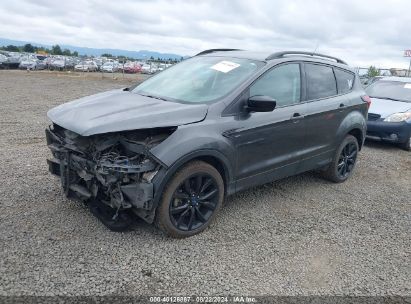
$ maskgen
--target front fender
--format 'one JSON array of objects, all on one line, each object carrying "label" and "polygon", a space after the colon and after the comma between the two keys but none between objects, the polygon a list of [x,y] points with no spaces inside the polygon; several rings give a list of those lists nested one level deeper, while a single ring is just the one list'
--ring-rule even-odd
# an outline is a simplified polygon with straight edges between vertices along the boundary
[{"label": "front fender", "polygon": [[178,169],[189,161],[203,157],[211,157],[219,162],[224,169],[225,183],[227,186],[227,193],[231,194],[234,190],[233,182],[234,178],[233,169],[235,167],[236,155],[235,149],[230,143],[227,138],[223,137],[219,131],[208,127],[191,125],[180,126],[176,131],[160,144],[150,150],[151,154],[156,158],[164,165],[155,176],[152,181],[154,185],[154,202],[153,206],[156,207],[166,184]]},{"label": "front fender", "polygon": [[202,124],[191,124],[178,127],[176,131],[165,140],[158,145],[152,148],[150,151],[153,156],[162,162],[165,166],[170,167],[177,161],[190,153],[202,150],[217,151],[234,164],[235,158],[235,150],[231,143],[225,137],[221,135],[222,131],[208,123]]}]

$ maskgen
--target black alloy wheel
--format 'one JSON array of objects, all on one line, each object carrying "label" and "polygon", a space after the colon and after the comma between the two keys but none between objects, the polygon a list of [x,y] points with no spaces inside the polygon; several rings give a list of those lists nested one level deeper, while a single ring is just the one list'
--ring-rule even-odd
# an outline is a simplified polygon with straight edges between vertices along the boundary
[{"label": "black alloy wheel", "polygon": [[359,143],[356,137],[352,135],[347,135],[341,143],[339,147],[335,152],[334,156],[331,163],[326,167],[322,174],[325,178],[333,182],[338,183],[343,182],[349,178],[353,173],[358,155],[359,149]]},{"label": "black alloy wheel", "polygon": [[345,145],[340,154],[340,156],[338,162],[337,170],[339,175],[342,179],[346,178],[352,171],[354,167],[357,157],[358,154],[358,150],[357,146],[354,142],[350,142]]},{"label": "black alloy wheel", "polygon": [[206,162],[195,160],[185,165],[175,173],[167,184],[163,192],[161,200],[156,212],[156,216],[155,220],[158,227],[171,237],[180,238],[188,237],[199,233],[208,227],[217,214],[223,203],[225,190],[223,179],[218,170],[214,167]]},{"label": "black alloy wheel", "polygon": [[189,231],[197,229],[208,221],[216,208],[217,204],[218,204],[219,192],[217,184],[213,177],[205,173],[199,173],[189,177],[182,182],[173,194],[169,207],[170,217],[173,224],[178,230]]}]

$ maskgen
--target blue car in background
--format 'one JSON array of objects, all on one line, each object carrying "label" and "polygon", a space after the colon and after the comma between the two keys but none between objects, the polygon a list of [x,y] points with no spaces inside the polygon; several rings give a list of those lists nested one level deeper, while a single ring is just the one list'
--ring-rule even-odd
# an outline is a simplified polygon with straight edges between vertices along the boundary
[{"label": "blue car in background", "polygon": [[396,143],[406,150],[411,151],[411,77],[385,77],[369,85],[365,90],[371,99],[371,105],[368,112],[367,131],[367,138],[376,139]]}]

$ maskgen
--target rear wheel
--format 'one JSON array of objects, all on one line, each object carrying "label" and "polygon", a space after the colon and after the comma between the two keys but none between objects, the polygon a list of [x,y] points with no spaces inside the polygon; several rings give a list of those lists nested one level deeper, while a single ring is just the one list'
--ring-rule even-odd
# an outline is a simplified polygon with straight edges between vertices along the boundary
[{"label": "rear wheel", "polygon": [[206,229],[214,218],[221,206],[224,198],[224,184],[221,176],[217,170],[212,166],[202,161],[193,161],[185,166],[175,174],[166,187],[161,200],[160,205],[157,211],[156,220],[157,226],[166,233],[171,236],[177,238],[182,238],[194,235]]},{"label": "rear wheel", "polygon": [[354,170],[358,154],[359,148],[358,142],[356,138],[351,135],[347,135],[340,145],[336,152],[332,162],[323,174],[325,178],[336,183],[341,183],[348,179],[352,174]]},{"label": "rear wheel", "polygon": [[405,150],[407,151],[411,151],[411,137],[407,139],[409,140],[405,142],[400,144],[400,147]]}]

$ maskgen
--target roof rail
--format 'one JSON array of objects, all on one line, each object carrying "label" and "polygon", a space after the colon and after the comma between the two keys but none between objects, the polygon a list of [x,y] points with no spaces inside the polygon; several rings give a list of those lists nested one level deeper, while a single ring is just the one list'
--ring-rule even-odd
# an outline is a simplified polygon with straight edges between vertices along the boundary
[{"label": "roof rail", "polygon": [[272,54],[265,59],[267,60],[271,60],[273,59],[282,58],[287,55],[300,55],[304,56],[321,57],[334,60],[338,63],[347,65],[348,64],[344,61],[338,58],[322,54],[312,52],[296,51],[284,51],[282,52],[277,52]]},{"label": "roof rail", "polygon": [[240,49],[232,49],[226,48],[222,48],[220,49],[213,49],[205,50],[195,55],[196,56],[204,55],[207,54],[215,52],[232,51],[240,51]]}]

